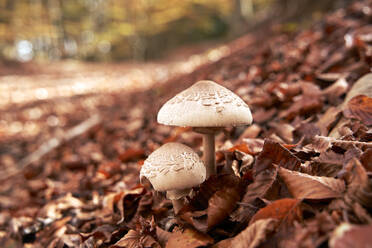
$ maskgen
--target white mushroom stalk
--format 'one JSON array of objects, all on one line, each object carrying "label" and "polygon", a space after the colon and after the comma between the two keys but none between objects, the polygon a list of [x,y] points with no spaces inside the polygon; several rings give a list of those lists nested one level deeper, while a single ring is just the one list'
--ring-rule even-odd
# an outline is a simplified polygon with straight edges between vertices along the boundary
[{"label": "white mushroom stalk", "polygon": [[195,131],[203,134],[204,161],[207,168],[207,178],[211,175],[216,174],[215,155],[215,133],[224,128],[230,126],[249,125],[252,121],[252,116],[248,105],[238,96],[231,91],[211,81],[204,80],[196,83],[194,85],[178,94],[163,105],[158,114],[157,118],[158,122],[166,125],[181,126],[187,126],[194,127]]},{"label": "white mushroom stalk", "polygon": [[172,201],[176,215],[183,206],[183,198],[189,194],[192,188],[197,186],[206,180],[206,172],[204,164],[197,154],[190,148],[180,143],[167,143],[162,146],[151,154],[145,161],[140,172],[140,178],[142,182],[144,177],[148,179],[156,191],[167,191],[167,198]]}]

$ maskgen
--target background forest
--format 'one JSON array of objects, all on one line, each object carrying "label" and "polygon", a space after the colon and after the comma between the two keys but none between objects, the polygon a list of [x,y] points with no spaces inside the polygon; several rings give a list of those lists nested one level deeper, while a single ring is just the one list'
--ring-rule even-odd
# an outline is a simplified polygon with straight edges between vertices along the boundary
[{"label": "background forest", "polygon": [[90,61],[118,61],[132,59],[141,61],[160,57],[167,51],[178,46],[217,38],[226,40],[236,37],[244,33],[250,28],[269,19],[284,19],[288,22],[286,28],[290,31],[296,28],[297,19],[304,19],[310,15],[313,19],[321,16],[321,12],[334,7],[339,7],[346,1],[274,0],[185,0],[181,1],[173,0],[0,0],[0,58],[13,60],[28,61],[34,59],[39,60],[57,60],[69,58]]}]

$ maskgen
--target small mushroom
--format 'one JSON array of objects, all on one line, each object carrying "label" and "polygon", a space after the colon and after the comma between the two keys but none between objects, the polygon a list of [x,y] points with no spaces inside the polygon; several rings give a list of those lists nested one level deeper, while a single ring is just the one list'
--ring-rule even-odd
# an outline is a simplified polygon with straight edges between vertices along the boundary
[{"label": "small mushroom", "polygon": [[183,202],[182,198],[190,193],[192,188],[204,182],[206,175],[206,169],[198,155],[189,147],[179,143],[170,142],[163,145],[151,154],[145,161],[141,169],[140,174],[141,183],[146,178],[148,179],[156,191],[166,191],[167,198],[171,200],[176,214],[183,207]]},{"label": "small mushroom", "polygon": [[201,133],[203,136],[203,141],[204,153],[203,157],[207,172],[207,178],[211,175],[216,174],[215,157],[215,134],[225,127],[230,126],[249,125],[252,121],[252,117],[251,112],[247,104],[239,97],[231,91],[222,86],[212,81],[203,80],[196,83],[189,88],[179,93],[163,105],[158,114],[157,119],[158,122],[166,125],[181,126],[187,126],[194,127],[194,131]]}]

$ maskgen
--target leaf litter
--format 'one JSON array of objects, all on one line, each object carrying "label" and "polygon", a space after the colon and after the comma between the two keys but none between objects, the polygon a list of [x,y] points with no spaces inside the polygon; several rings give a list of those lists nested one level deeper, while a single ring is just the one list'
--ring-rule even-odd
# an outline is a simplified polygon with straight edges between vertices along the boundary
[{"label": "leaf litter", "polygon": [[[51,101],[39,101],[30,106],[21,104],[14,108],[25,111],[1,110],[5,119],[21,122],[28,118],[41,115],[38,125],[44,125],[45,137],[9,136],[0,130],[0,165],[2,185],[0,192],[0,247],[274,247],[342,247],[351,244],[361,247],[370,241],[372,198],[371,166],[372,162],[371,99],[371,41],[370,37],[371,1],[363,0],[330,14],[310,28],[294,33],[282,32],[277,28],[271,31],[270,39],[263,42],[260,34],[245,36],[227,45],[232,50],[229,55],[215,62],[202,65],[191,73],[180,75],[151,89],[130,93],[106,93],[94,98],[76,97],[70,105]],[[156,123],[156,115],[160,105],[181,90],[202,79],[210,79],[222,84],[240,95],[250,106],[256,122],[252,126],[228,128],[216,138],[218,174],[194,189],[178,215],[174,214],[171,202],[146,184],[141,185],[138,176],[144,159],[165,142],[182,142],[202,154],[201,138],[189,129],[165,127]],[[97,121],[75,132],[71,130],[93,117]],[[95,110],[86,111],[90,101],[95,103]]]}]

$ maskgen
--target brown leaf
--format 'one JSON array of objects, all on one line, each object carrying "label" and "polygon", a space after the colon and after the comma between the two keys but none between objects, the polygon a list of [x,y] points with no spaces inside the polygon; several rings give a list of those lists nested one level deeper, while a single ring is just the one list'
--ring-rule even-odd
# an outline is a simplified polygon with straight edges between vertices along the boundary
[{"label": "brown leaf", "polygon": [[199,232],[193,229],[188,229],[181,231],[178,230],[172,233],[166,245],[166,248],[194,248],[202,246],[206,246],[214,243],[214,239],[205,234]]},{"label": "brown leaf", "polygon": [[360,161],[361,159],[361,162],[365,168],[368,172],[372,172],[372,148],[370,148],[366,150],[362,155]]},{"label": "brown leaf", "polygon": [[314,150],[321,153],[326,151],[330,148],[335,145],[342,148],[346,150],[352,148],[357,147],[362,149],[367,148],[372,148],[372,143],[368,142],[352,141],[335,139],[331,137],[319,136],[315,136],[312,140],[312,144],[307,145],[307,148]]},{"label": "brown leaf", "polygon": [[363,225],[365,226],[357,225],[352,225],[348,223],[342,223],[334,230],[330,238],[329,243],[329,248],[345,248],[350,247],[367,248],[371,246],[372,242],[372,225]]},{"label": "brown leaf", "polygon": [[279,175],[283,179],[292,195],[297,199],[323,199],[341,197],[343,192],[345,191],[345,183],[341,180],[328,177],[323,177],[313,176],[303,173],[288,170],[283,168],[279,168]]},{"label": "brown leaf", "polygon": [[254,248],[260,245],[260,243],[266,239],[267,235],[274,231],[277,221],[276,219],[269,218],[267,219],[257,220],[256,222],[249,226],[235,237],[221,241],[214,245],[213,248],[227,248],[231,247],[238,248]]},{"label": "brown leaf", "polygon": [[157,248],[161,248],[161,246],[156,242],[154,238],[149,235],[142,235],[136,231],[134,230],[130,230],[127,234],[113,245],[112,244],[111,248],[131,248],[146,247]]},{"label": "brown leaf", "polygon": [[194,226],[198,230],[204,232],[208,231],[214,226],[218,224],[227,217],[235,207],[237,203],[240,199],[242,194],[242,189],[244,189],[241,179],[233,175],[227,174],[228,175],[212,176],[205,182],[204,182],[191,200],[189,207],[194,211],[186,211],[180,215],[182,218]]},{"label": "brown leaf", "polygon": [[348,83],[343,76],[334,83],[322,91],[323,95],[325,95],[331,103],[336,102],[336,99],[345,93],[347,93],[346,92],[348,88]]},{"label": "brown leaf", "polygon": [[[294,119],[297,115],[303,115],[319,111],[322,107],[323,106],[323,102],[321,98],[320,91],[316,90],[312,87],[306,87],[306,89],[303,89],[305,93],[302,95],[297,96],[294,98],[294,102],[292,104],[287,110],[280,112],[279,117],[281,118],[285,118],[290,120]],[[316,88],[318,86],[312,85]]]},{"label": "brown leaf", "polygon": [[280,222],[291,223],[295,220],[300,220],[302,217],[302,213],[300,207],[300,205],[301,201],[296,199],[285,198],[283,199],[277,200],[263,208],[258,211],[252,218],[249,225],[251,225],[257,221],[262,219],[266,219],[271,218],[279,220]]},{"label": "brown leaf", "polygon": [[277,170],[276,168],[272,170],[265,170],[256,176],[253,183],[247,186],[245,195],[244,195],[240,205],[238,209],[234,212],[231,218],[235,221],[244,222],[250,219],[254,214],[255,210],[250,209],[252,204],[256,199],[264,196],[269,189],[273,184],[276,178],[277,174]]},{"label": "brown leaf", "polygon": [[244,138],[243,141],[247,145],[249,149],[254,155],[257,154],[262,151],[264,143],[264,140],[262,139],[258,139]]},{"label": "brown leaf", "polygon": [[229,215],[235,207],[237,203],[240,199],[240,191],[238,187],[229,187],[218,191],[209,199],[209,206],[207,210],[208,218],[207,222],[208,226],[208,230],[218,224],[227,217],[230,216]]},{"label": "brown leaf", "polygon": [[278,165],[281,167],[287,168],[293,170],[298,170],[301,164],[300,160],[287,149],[278,143],[270,140],[265,140],[264,146],[262,152],[258,156],[255,162],[254,167],[254,174],[257,175],[262,171],[273,167],[273,164]]},{"label": "brown leaf", "polygon": [[366,125],[372,125],[372,98],[364,95],[360,95],[353,97],[347,104],[347,105],[343,111],[344,116],[348,118],[353,118],[357,119],[361,121]]},{"label": "brown leaf", "polygon": [[368,177],[367,173],[365,169],[360,162],[360,161],[354,158],[355,159],[350,160],[348,164],[345,166],[346,174],[345,176],[348,183],[348,187],[346,195],[351,199],[358,202],[363,206],[368,207],[372,207],[372,184]]},{"label": "brown leaf", "polygon": [[284,141],[288,143],[292,143],[293,141],[293,134],[294,128],[292,125],[285,123],[275,123],[271,125],[274,127],[275,131]]},{"label": "brown leaf", "polygon": [[254,153],[249,149],[248,145],[243,143],[244,144],[239,144],[232,147],[228,149],[229,152],[233,152],[237,150],[245,153],[253,155],[252,154]]},{"label": "brown leaf", "polygon": [[120,154],[119,155],[119,160],[123,161],[121,162],[126,162],[136,160],[144,157],[145,153],[146,152],[142,149],[129,148],[124,152]]},{"label": "brown leaf", "polygon": [[323,135],[328,135],[329,132],[333,127],[336,123],[339,118],[341,110],[335,107],[330,107],[319,119],[316,124],[316,125],[320,130],[320,134]]},{"label": "brown leaf", "polygon": [[164,230],[159,227],[156,227],[156,233],[157,239],[162,246],[164,247],[165,245],[168,241],[172,234],[171,232],[168,232]]},{"label": "brown leaf", "polygon": [[240,142],[244,139],[242,138],[256,138],[261,131],[262,129],[259,125],[255,124],[250,125],[252,126],[247,127],[244,131],[240,136],[238,142]]},{"label": "brown leaf", "polygon": [[84,241],[92,237],[96,240],[102,240],[103,242],[111,240],[110,239],[112,234],[115,229],[112,225],[102,225],[98,227],[93,231],[89,233],[80,233]]}]

